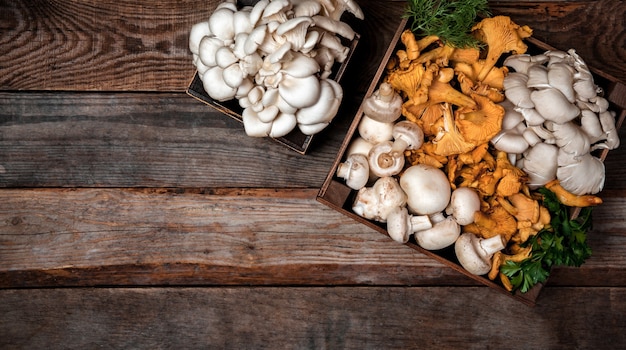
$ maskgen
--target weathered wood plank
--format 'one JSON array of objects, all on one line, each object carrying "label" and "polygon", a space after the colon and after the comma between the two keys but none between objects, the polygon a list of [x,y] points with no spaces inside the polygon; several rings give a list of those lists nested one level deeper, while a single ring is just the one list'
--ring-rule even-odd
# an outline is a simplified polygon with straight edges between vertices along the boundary
[{"label": "weathered wood plank", "polygon": [[247,137],[241,124],[184,94],[150,94],[132,93],[120,94],[28,93],[24,94],[0,93],[0,164],[4,168],[0,175],[0,187],[90,187],[103,186],[126,187],[132,186],[153,187],[319,187],[327,173],[353,115],[343,114],[337,117],[331,129],[319,135],[306,156],[302,156],[267,138]]},{"label": "weathered wood plank", "polygon": [[389,239],[318,203],[315,199],[316,190],[277,191],[273,190],[252,190],[213,194],[208,190],[177,191],[173,190],[44,190],[7,190],[0,191],[0,222],[5,226],[0,233],[1,287],[50,285],[221,284],[378,284],[453,283],[468,284],[466,280],[453,271],[441,271],[442,265],[403,246],[390,244]]},{"label": "weathered wood plank", "polygon": [[0,85],[2,89],[113,90],[182,90],[194,71],[188,46],[188,35],[190,26],[207,18],[219,1],[118,1],[4,1],[0,2],[0,21],[3,33],[0,42],[0,50],[3,54],[3,63],[0,67]]},{"label": "weathered wood plank", "polygon": [[[0,50],[3,54],[3,62],[0,66],[0,90],[25,90],[158,91],[184,91],[194,73],[191,54],[188,48],[188,35],[192,25],[208,18],[219,1],[174,1],[168,0],[136,1],[77,1],[73,0],[53,1],[42,0],[24,2],[0,1],[0,24],[2,29],[0,39]],[[347,16],[346,20],[358,32],[363,35],[365,45],[371,48],[359,55],[366,63],[369,55],[381,52],[371,45],[386,47],[389,43],[375,41],[386,31],[393,33],[400,19],[403,3],[363,1],[363,8],[368,23]]]},{"label": "weathered wood plank", "polygon": [[[188,47],[188,32],[192,25],[208,17],[219,1],[185,1],[155,0],[146,2],[86,1],[54,1],[41,0],[28,2],[0,1],[0,50],[3,54],[3,62],[0,66],[0,89],[125,91],[130,90],[155,91],[182,91],[194,72]],[[508,14],[521,23],[528,24],[534,28],[537,37],[558,48],[569,49],[563,45],[574,47],[592,65],[626,82],[624,67],[625,49],[620,35],[624,30],[623,18],[626,13],[626,6],[619,0],[597,1],[491,1],[493,12]],[[355,23],[366,41],[371,38],[366,32],[378,31],[394,22],[389,16],[398,17],[405,1],[389,1],[381,2],[360,0],[360,4],[366,13],[367,22],[363,24]]]},{"label": "weathered wood plank", "polygon": [[529,1],[499,0],[501,1],[489,1],[493,14],[503,14],[508,15],[518,23],[530,25],[533,30],[533,36],[561,50],[575,49],[580,56],[590,65],[616,78],[622,82],[626,82],[626,49],[624,35],[626,28],[626,2],[619,0],[543,1]]},{"label": "weathered wood plank", "polygon": [[14,349],[55,348],[72,349],[97,348],[171,349],[203,349],[207,348],[244,349],[407,349],[413,348],[464,349],[516,348],[523,349],[595,349],[618,348],[626,343],[626,288],[546,288],[536,308],[528,308],[481,287],[365,287],[359,288],[321,287],[317,288],[180,288],[0,290],[0,333],[0,347]]},{"label": "weathered wood plank", "polygon": [[[476,283],[406,246],[393,243],[389,238],[354,221],[317,202],[314,190],[233,189],[229,190],[192,189],[188,190],[164,189],[5,189],[0,192],[0,260],[0,287],[120,285],[232,285],[241,284],[264,285],[466,285]],[[626,227],[623,220],[626,197],[621,192],[595,211],[596,226],[588,237],[594,253],[585,265],[576,269],[558,269],[550,284],[590,286],[626,286]]]}]

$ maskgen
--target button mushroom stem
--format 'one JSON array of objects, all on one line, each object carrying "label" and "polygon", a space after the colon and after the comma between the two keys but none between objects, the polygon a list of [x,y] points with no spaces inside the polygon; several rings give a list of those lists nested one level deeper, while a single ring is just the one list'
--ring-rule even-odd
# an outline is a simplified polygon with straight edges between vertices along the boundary
[{"label": "button mushroom stem", "polygon": [[460,235],[455,244],[455,253],[460,264],[469,272],[475,275],[483,275],[488,273],[491,268],[491,259],[496,252],[504,249],[506,243],[503,235],[498,235],[485,239],[479,237],[471,233],[464,233]]},{"label": "button mushroom stem", "polygon": [[367,183],[369,179],[369,166],[367,156],[357,153],[349,156],[346,161],[340,164],[339,165],[336,173],[338,177],[345,179],[347,186],[355,190],[358,190],[364,187]]},{"label": "button mushroom stem", "polygon": [[402,155],[406,149],[411,150],[419,148],[423,144],[424,138],[424,134],[421,128],[416,124],[406,119],[395,124],[392,130],[392,133],[394,140],[391,151],[394,155],[398,154]]},{"label": "button mushroom stem", "polygon": [[426,230],[432,228],[432,224],[429,217],[426,215],[410,215],[406,207],[396,207],[388,214],[387,221],[387,230],[390,237],[395,241],[400,243],[404,243],[408,242],[410,235],[418,231]]},{"label": "button mushroom stem", "polygon": [[373,146],[368,155],[369,166],[372,173],[379,177],[391,176],[399,174],[402,170],[405,163],[405,159],[403,154],[395,154],[391,151],[393,145],[391,141],[384,141]]},{"label": "button mushroom stem", "polygon": [[429,250],[439,250],[447,247],[455,243],[459,236],[461,231],[461,227],[452,216],[446,217],[441,212],[430,215],[429,217],[433,227],[431,228],[415,232],[414,235],[416,242],[423,248]]}]

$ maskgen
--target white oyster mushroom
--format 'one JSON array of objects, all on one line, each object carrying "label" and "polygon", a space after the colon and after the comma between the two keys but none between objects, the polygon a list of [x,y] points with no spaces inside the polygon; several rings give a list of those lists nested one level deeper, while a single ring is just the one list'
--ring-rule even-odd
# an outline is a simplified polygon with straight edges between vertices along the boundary
[{"label": "white oyster mushroom", "polygon": [[528,184],[529,188],[536,189],[548,183],[556,178],[558,165],[557,160],[559,150],[557,146],[541,142],[530,148],[524,155],[523,159],[516,165],[526,173],[529,177]]},{"label": "white oyster mushroom", "polygon": [[320,82],[320,95],[316,103],[310,106],[299,109],[295,114],[297,119],[298,126],[305,135],[310,135],[318,133],[329,124],[338,111],[343,97],[343,90],[340,84],[333,80],[329,79],[322,79]]},{"label": "white oyster mushroom", "polygon": [[[199,76],[208,95],[217,102],[237,98],[244,111],[242,118],[248,135],[279,137],[288,133],[298,125],[302,133],[310,135],[320,132],[331,122],[337,112],[343,96],[342,86],[329,78],[334,62],[343,62],[349,49],[343,45],[338,37],[354,38],[355,34],[351,27],[338,18],[345,10],[362,19],[360,8],[353,1],[269,0],[241,3],[234,0],[227,0],[219,3],[208,20],[193,25],[189,35],[189,47]],[[255,85],[262,89],[255,89]]]},{"label": "white oyster mushroom", "polygon": [[208,21],[203,21],[193,25],[190,31],[189,40],[189,48],[193,55],[199,55],[199,50],[200,42],[204,37],[212,35],[210,30]]},{"label": "white oyster mushroom", "polygon": [[218,66],[214,66],[206,71],[203,76],[203,86],[206,92],[214,99],[218,101],[225,101],[233,99],[236,95],[237,89],[230,86],[225,83],[223,76],[223,69]]},{"label": "white oyster mushroom", "polygon": [[574,158],[571,154],[559,151],[558,158],[558,166],[556,175],[559,180],[560,185],[568,191],[577,195],[594,194],[600,192],[604,186],[605,176],[605,167],[603,162],[598,158],[593,156],[589,153]]},{"label": "white oyster mushroom", "polygon": [[295,2],[293,8],[293,12],[295,17],[311,17],[315,15],[319,14],[322,8],[320,2],[313,0],[306,0],[300,1]]},{"label": "white oyster mushroom", "polygon": [[615,112],[609,110],[609,103],[601,94],[603,90],[594,84],[592,74],[582,59],[572,49],[566,52],[555,50],[536,56],[522,55],[512,55],[504,63],[514,70],[504,80],[505,95],[510,104],[503,104],[507,110],[513,104],[513,110],[522,115],[524,120],[518,123],[519,116],[514,116],[509,122],[505,113],[502,131],[490,140],[496,149],[508,152],[510,157],[515,160],[517,165],[529,175],[529,187],[533,189],[544,185],[551,180],[557,179],[565,189],[576,195],[593,194],[601,191],[604,181],[604,166],[600,159],[590,154],[595,149],[613,149],[619,146],[619,139],[615,125]]},{"label": "white oyster mushroom", "polygon": [[235,35],[234,16],[234,12],[232,8],[218,6],[218,7],[209,18],[209,27],[212,35],[225,42],[228,43],[233,40]]}]

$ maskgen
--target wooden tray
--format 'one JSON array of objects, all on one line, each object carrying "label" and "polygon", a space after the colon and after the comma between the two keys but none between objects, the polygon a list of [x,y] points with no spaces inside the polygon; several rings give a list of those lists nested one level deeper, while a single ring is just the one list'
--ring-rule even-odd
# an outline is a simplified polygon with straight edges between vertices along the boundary
[{"label": "wooden tray", "polygon": [[[357,191],[347,187],[342,179],[338,179],[335,175],[338,166],[343,160],[344,154],[354,135],[363,114],[362,107],[360,107],[353,121],[322,187],[318,193],[317,200],[322,203],[385,235],[388,235],[384,224],[366,219],[356,214],[350,209],[355,198]],[[518,292],[512,293],[508,291],[498,283],[490,280],[486,277],[474,275],[465,270],[458,262],[455,255],[453,245],[440,251],[431,251],[421,248],[412,237],[406,245],[483,284],[522,302],[527,305],[534,306],[541,290],[543,285],[539,284],[525,293]],[[614,78],[596,69],[589,67],[594,75],[594,82],[604,89],[604,97],[610,102],[612,110],[616,111],[616,128],[620,127],[626,115],[626,85]],[[379,85],[385,71],[387,62],[391,56],[399,47],[400,34],[407,28],[405,19],[398,28],[391,45],[388,49],[368,90],[366,96],[371,95]],[[526,41],[529,47],[528,52],[532,54],[542,53],[548,50],[556,50],[555,48],[534,38],[528,38]],[[603,150],[599,157],[604,160],[609,150]],[[389,240],[394,244],[400,244],[395,242]]]},{"label": "wooden tray", "polygon": [[[243,110],[236,99],[221,102],[213,100],[205,91],[201,79],[196,71],[185,93],[202,102],[224,114],[242,123],[242,114]],[[306,154],[314,135],[304,135],[297,127],[288,134],[282,137],[274,138],[270,138],[301,154]],[[341,84],[345,88],[341,82],[342,75],[346,69],[360,39],[360,35],[356,33],[354,39],[349,42],[343,43],[350,49],[347,58],[340,64],[336,63],[330,78]],[[332,127],[332,123],[327,127]]]}]

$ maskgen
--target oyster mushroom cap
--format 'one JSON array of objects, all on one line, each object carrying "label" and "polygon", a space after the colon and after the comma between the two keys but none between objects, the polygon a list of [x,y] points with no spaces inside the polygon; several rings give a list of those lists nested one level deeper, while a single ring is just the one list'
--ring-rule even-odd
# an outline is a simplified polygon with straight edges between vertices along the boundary
[{"label": "oyster mushroom cap", "polygon": [[566,156],[570,161],[567,163],[564,162],[562,154],[564,152],[559,152],[559,161],[561,162],[556,172],[556,177],[563,188],[576,195],[596,194],[602,190],[605,182],[605,167],[603,162],[598,158],[588,153],[574,160]]},{"label": "oyster mushroom cap", "polygon": [[531,189],[535,189],[540,187],[552,180],[556,178],[557,168],[557,158],[559,150],[557,146],[541,142],[530,148],[524,155],[523,161],[520,165],[521,169],[529,176],[528,184]]}]

